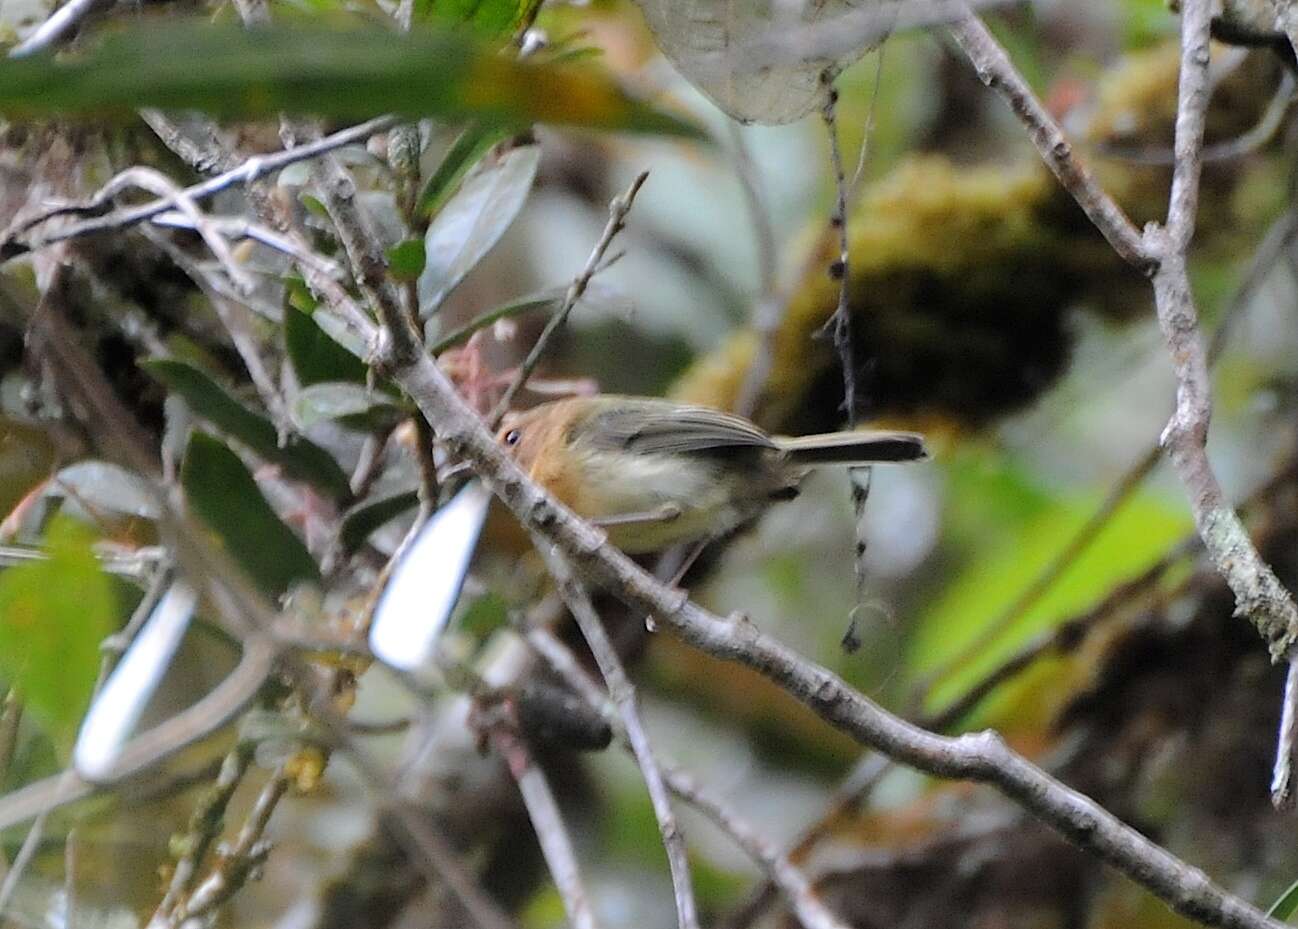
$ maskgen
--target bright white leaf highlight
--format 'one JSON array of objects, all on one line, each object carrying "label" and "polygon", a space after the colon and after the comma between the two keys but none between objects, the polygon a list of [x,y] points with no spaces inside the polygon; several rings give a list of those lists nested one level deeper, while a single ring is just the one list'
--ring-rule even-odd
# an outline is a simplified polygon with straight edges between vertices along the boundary
[{"label": "bright white leaf highlight", "polygon": [[412,672],[427,668],[433,659],[437,645],[458,599],[491,499],[490,493],[479,481],[473,481],[431,517],[396,565],[378,603],[371,628],[369,644],[376,657],[397,669]]},{"label": "bright white leaf highlight", "polygon": [[167,589],[108,679],[86,715],[73,750],[72,764],[80,777],[92,782],[108,780],[130,735],[169,666],[193,616],[197,600],[196,592],[184,581],[176,580]]}]

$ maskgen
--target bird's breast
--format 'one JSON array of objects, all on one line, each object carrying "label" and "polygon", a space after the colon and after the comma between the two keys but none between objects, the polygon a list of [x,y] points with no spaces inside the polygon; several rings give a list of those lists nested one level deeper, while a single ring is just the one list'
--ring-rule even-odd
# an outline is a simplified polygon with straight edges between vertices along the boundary
[{"label": "bird's breast", "polygon": [[679,542],[728,532],[762,506],[755,496],[751,503],[734,493],[736,475],[725,470],[725,465],[707,458],[681,455],[650,455],[595,451],[583,457],[579,485],[570,487],[568,502],[577,513],[591,519],[613,519],[656,514],[672,508],[677,512],[672,518],[607,525],[611,542],[630,552],[656,551]]}]

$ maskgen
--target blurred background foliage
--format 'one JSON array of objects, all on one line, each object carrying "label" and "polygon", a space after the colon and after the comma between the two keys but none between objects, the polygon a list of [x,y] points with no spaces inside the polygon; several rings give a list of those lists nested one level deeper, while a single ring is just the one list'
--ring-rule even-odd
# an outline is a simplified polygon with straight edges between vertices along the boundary
[{"label": "blurred background foliage", "polygon": [[[818,474],[800,497],[707,554],[686,581],[700,602],[722,614],[738,611],[891,708],[954,730],[994,725],[1024,752],[1242,895],[1265,907],[1298,873],[1290,820],[1269,811],[1265,788],[1281,684],[1260,643],[1187,539],[1193,529],[1179,483],[1159,464],[1034,599],[1023,597],[1155,445],[1174,392],[1146,281],[1121,262],[1036,158],[1019,126],[938,31],[895,35],[841,74],[838,116],[849,163],[869,140],[850,220],[850,296],[864,407],[871,422],[928,432],[936,460],[914,469],[878,469],[865,517],[866,600],[856,603],[853,513],[844,476]],[[490,182],[491,206],[459,219],[453,193],[437,194],[434,229],[482,244],[426,325],[436,340],[493,308],[567,284],[606,222],[606,204],[642,169],[651,173],[618,246],[626,254],[598,276],[540,369],[546,380],[746,409],[765,428],[798,434],[842,425],[841,370],[821,331],[837,304],[826,132],[815,116],[784,126],[736,126],[671,68],[630,2],[546,3],[535,17],[556,55],[573,54],[684,123],[702,126],[713,141],[537,126],[533,136],[485,135],[464,186]],[[858,747],[762,680],[621,619],[658,752],[697,774],[778,845],[790,845],[819,819],[821,839],[798,854],[836,909],[860,926],[1175,927],[1183,921],[987,792],[888,769],[860,802],[832,809],[835,788],[860,760]],[[140,595],[136,586],[87,569],[91,530],[101,556],[154,543],[146,513],[130,506],[129,474],[65,470],[94,456],[22,346],[40,269],[37,258],[1,267],[0,495],[6,543],[48,546],[49,560],[0,572],[0,679],[20,685],[28,708],[9,748],[0,730],[0,785],[9,790],[58,770],[99,666],[92,643],[123,623]],[[1231,497],[1245,500],[1263,551],[1292,590],[1298,580],[1298,490],[1294,482],[1298,259],[1290,234],[1243,297],[1237,294],[1265,237],[1291,210],[1296,133],[1286,118],[1269,137],[1206,165],[1192,275],[1206,326],[1232,325],[1216,370],[1212,457]],[[994,31],[1112,194],[1138,224],[1165,213],[1177,68],[1177,20],[1161,0],[1044,1],[993,15]],[[214,304],[153,244],[138,235],[87,240],[80,306],[107,378],[178,458],[176,397],[266,461],[276,461],[275,410],[251,423],[211,411],[231,398],[256,406],[246,371],[226,343]],[[222,920],[240,926],[454,925],[454,917],[375,834],[352,773],[336,764],[279,807],[263,878],[235,897]],[[34,874],[7,917],[22,926],[136,925],[153,907],[196,794],[184,778],[169,791],[149,784],[53,817]],[[654,929],[675,924],[660,839],[636,769],[622,755],[550,757],[597,906],[610,925]],[[209,437],[184,458],[190,501],[273,588],[314,573],[321,516],[286,505],[281,475],[245,465]],[[562,910],[532,844],[513,841],[527,821],[467,737],[426,775],[496,894],[516,904],[528,929],[562,925]],[[73,129],[16,120],[0,125],[0,229],[34,196],[88,194],[114,170],[141,160],[183,177],[186,170],[141,123]],[[540,581],[503,522],[488,531],[451,645],[487,661],[509,614],[536,601]],[[267,255],[271,278],[249,331],[269,346],[285,331],[296,384],[358,384],[364,374],[309,323],[311,296]],[[778,908],[752,904],[753,868],[709,822],[683,811],[695,878],[710,925],[791,926]],[[1261,123],[1288,79],[1279,55],[1217,45],[1207,143],[1226,147]],[[192,631],[151,712],[161,718],[209,689],[232,660],[230,643],[204,625]],[[352,421],[298,404],[300,430],[348,469],[367,430],[405,415],[392,396],[346,408]],[[379,140],[345,151],[387,246],[408,234]],[[544,318],[527,312],[497,324],[444,362],[504,371],[524,356]],[[305,542],[280,559],[244,546],[223,495],[255,481],[263,495],[238,517],[292,526]],[[383,720],[416,712],[407,695],[377,668],[360,677],[355,715]],[[498,35],[527,13],[431,0],[424,14]],[[422,177],[432,178],[465,129],[458,97],[445,123],[430,123]],[[50,12],[45,0],[0,0],[0,39],[20,38]],[[416,475],[407,435],[369,497],[409,493]],[[275,194],[299,204],[326,251],[331,247],[298,167],[279,175]],[[993,670],[1035,642],[1041,653],[944,719]],[[170,774],[208,770],[232,735],[186,750]],[[247,151],[278,149],[275,130],[251,123],[226,130]],[[390,555],[409,521],[408,511],[371,536],[371,554]],[[342,3],[272,2],[276,16],[324,17]],[[291,751],[271,738],[257,748],[261,778]],[[135,366],[143,355],[170,355],[173,377]],[[849,654],[839,644],[853,614],[865,645]],[[400,735],[371,739],[388,760],[403,757]],[[338,388],[310,395],[319,405],[356,399]],[[310,467],[296,477],[324,488],[337,479]],[[0,844],[11,862],[25,833],[12,829]],[[255,797],[256,777],[235,795],[235,812]],[[220,375],[196,385],[183,365]],[[767,378],[746,383],[764,352]],[[278,464],[304,467],[300,448]]]}]

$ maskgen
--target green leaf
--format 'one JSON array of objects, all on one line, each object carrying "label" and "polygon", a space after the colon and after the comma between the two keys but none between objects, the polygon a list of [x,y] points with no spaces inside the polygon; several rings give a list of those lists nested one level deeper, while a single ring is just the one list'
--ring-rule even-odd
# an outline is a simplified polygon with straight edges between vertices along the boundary
[{"label": "green leaf", "polygon": [[344,501],[350,497],[349,478],[329,452],[301,436],[290,436],[282,448],[276,428],[270,420],[244,406],[231,396],[204,372],[186,363],[170,359],[150,359],[141,362],[142,367],[166,386],[182,396],[195,414],[244,444],[260,457],[279,466],[290,476],[316,486],[335,500]]},{"label": "green leaf", "polygon": [[419,300],[421,317],[435,312],[445,298],[496,244],[520,212],[531,189],[539,163],[540,149],[538,145],[523,145],[505,152],[496,163],[486,166],[467,180],[459,191],[441,210],[430,225],[425,236],[426,267],[419,280]]},{"label": "green leaf", "polygon": [[118,607],[110,579],[102,572],[91,549],[92,535],[83,525],[63,516],[52,521],[46,535],[47,559],[10,568],[0,573],[0,673],[19,691],[32,713],[40,719],[55,742],[65,750],[69,749],[79,721],[87,707],[98,672],[100,641],[112,631]]},{"label": "green leaf", "polygon": [[1282,922],[1287,921],[1298,908],[1298,881],[1294,881],[1272,905],[1268,910],[1266,915]]},{"label": "green leaf", "polygon": [[367,539],[370,534],[391,520],[418,505],[419,501],[418,493],[414,491],[407,491],[374,501],[360,504],[347,513],[343,519],[340,531],[340,540],[345,551],[350,552],[355,551]]},{"label": "green leaf", "polygon": [[196,430],[191,437],[182,463],[181,480],[189,506],[214,531],[230,554],[265,593],[277,598],[286,593],[295,581],[319,581],[319,570],[303,543],[279,518],[262,495],[253,477],[238,456],[217,439]]},{"label": "green leaf", "polygon": [[[994,621],[1072,538],[1098,504],[1098,495],[1055,500],[1040,498],[1025,504],[1022,495],[994,504],[996,491],[978,493],[978,484],[965,476],[960,479],[964,491],[981,497],[974,506],[984,527],[970,562],[952,578],[940,596],[920,618],[909,647],[908,663],[919,675],[940,666],[978,637],[987,623]],[[963,692],[1032,636],[1091,606],[1114,586],[1156,561],[1193,527],[1180,508],[1169,507],[1151,495],[1136,497],[1119,510],[1089,547],[1078,556],[1036,605],[973,659],[939,682],[929,695],[929,709],[938,709]],[[1002,475],[981,482],[985,490],[1002,484]],[[956,508],[971,508],[958,501]],[[960,532],[974,534],[969,526]]]},{"label": "green leaf", "polygon": [[509,36],[521,25],[531,20],[540,4],[539,0],[416,0],[416,22],[427,22],[466,27],[475,34],[487,38],[497,38]]},{"label": "green leaf", "polygon": [[519,299],[486,312],[448,334],[439,338],[430,349],[431,354],[436,355],[466,341],[475,333],[501,320],[537,310],[555,308],[563,297],[562,289],[552,289]]},{"label": "green leaf", "polygon": [[320,326],[319,310],[309,314],[290,307],[284,315],[284,335],[286,351],[300,385],[307,386],[321,382],[347,381],[357,383],[365,383],[368,369],[359,358],[328,335]]},{"label": "green leaf", "polygon": [[322,382],[300,390],[293,404],[293,419],[300,428],[306,429],[322,421],[358,417],[364,420],[358,424],[363,429],[379,424],[392,423],[408,415],[407,411],[400,408],[390,396],[372,391],[363,386],[348,382]]},{"label": "green leaf", "polygon": [[426,262],[424,242],[418,239],[406,239],[389,248],[386,254],[389,264],[389,274],[398,281],[416,281],[425,268]]},{"label": "green leaf", "polygon": [[50,54],[0,60],[0,113],[13,118],[36,118],[54,115],[130,119],[141,106],[172,110],[201,110],[215,116],[241,119],[271,116],[284,112],[357,120],[388,113],[412,117],[477,118],[486,122],[524,127],[536,122],[703,137],[695,127],[631,99],[605,74],[516,61],[461,32],[422,30],[404,35],[376,27],[340,29],[321,24],[279,24],[247,30],[234,23],[210,24],[197,18],[162,22],[152,19],[125,26],[85,53],[55,58]]},{"label": "green leaf", "polygon": [[466,172],[485,155],[490,148],[508,136],[507,130],[497,126],[474,122],[464,128],[451,146],[422,190],[417,207],[419,214],[426,217],[436,214],[451,195]]}]

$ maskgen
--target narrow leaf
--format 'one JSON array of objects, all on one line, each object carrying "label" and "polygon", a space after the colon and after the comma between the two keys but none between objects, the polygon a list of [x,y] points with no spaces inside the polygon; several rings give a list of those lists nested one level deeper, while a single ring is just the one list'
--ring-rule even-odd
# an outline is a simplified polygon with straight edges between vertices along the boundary
[{"label": "narrow leaf", "polygon": [[300,390],[293,405],[293,418],[300,428],[306,429],[322,421],[365,416],[365,425],[373,422],[389,422],[403,417],[408,414],[396,405],[391,397],[372,391],[360,385],[346,382],[324,382]]},{"label": "narrow leaf", "polygon": [[496,244],[522,209],[534,180],[540,156],[539,145],[524,145],[506,152],[498,162],[485,168],[467,180],[459,191],[436,216],[425,235],[426,267],[419,280],[419,297],[421,317],[435,312],[445,298]]},{"label": "narrow leaf", "polygon": [[32,713],[43,723],[56,744],[68,748],[90,697],[98,671],[100,641],[111,632],[118,607],[109,577],[101,571],[91,548],[92,536],[83,525],[63,516],[52,521],[46,536],[48,558],[7,569],[0,574],[0,674],[19,691]]},{"label": "narrow leaf", "polygon": [[85,718],[73,750],[73,764],[79,774],[89,781],[105,780],[110,776],[122,750],[170,665],[189,625],[197,602],[197,593],[181,579],[171,583],[114,669]]},{"label": "narrow leaf", "polygon": [[347,513],[342,522],[340,533],[340,540],[345,551],[352,552],[359,548],[369,535],[390,521],[418,505],[419,501],[418,493],[414,491],[406,491],[371,502],[360,504]]},{"label": "narrow leaf", "polygon": [[357,120],[390,113],[413,117],[471,118],[522,127],[537,122],[701,137],[696,128],[629,98],[606,74],[514,61],[461,30],[399,33],[372,27],[340,29],[318,24],[279,24],[247,30],[234,23],[211,24],[197,18],[160,22],[154,18],[126,26],[83,54],[55,58],[50,54],[0,60],[0,113],[20,119],[55,115],[130,119],[141,106],[172,110],[200,109],[216,116],[241,119],[271,116],[282,111]]},{"label": "narrow leaf", "polygon": [[349,478],[330,453],[314,443],[299,436],[291,436],[282,448],[275,426],[268,419],[244,406],[231,396],[204,372],[186,363],[170,359],[150,359],[140,363],[146,370],[169,388],[182,396],[195,414],[244,444],[259,456],[282,467],[286,474],[314,485],[336,500],[346,500],[350,495]]},{"label": "narrow leaf", "polygon": [[62,468],[50,483],[48,493],[67,496],[91,510],[118,513],[148,519],[157,519],[157,502],[146,481],[137,474],[111,462],[86,460]]},{"label": "narrow leaf", "polygon": [[417,208],[419,213],[426,217],[436,214],[454,191],[465,173],[484,156],[489,149],[507,136],[508,132],[503,128],[482,123],[474,122],[465,127],[447,152],[422,190]]},{"label": "narrow leaf", "polygon": [[1298,909],[1298,881],[1294,881],[1272,905],[1267,912],[1267,916],[1282,922],[1287,921]]},{"label": "narrow leaf", "polygon": [[439,338],[430,348],[430,352],[436,355],[466,341],[475,333],[501,320],[538,310],[547,309],[554,310],[563,295],[552,291],[545,291],[495,308],[480,315],[459,328]]},{"label": "narrow leaf", "polygon": [[395,566],[375,608],[368,644],[377,658],[401,670],[416,672],[426,669],[432,659],[459,597],[491,499],[491,493],[477,480],[466,485],[457,495],[432,515]]},{"label": "narrow leaf", "polygon": [[364,384],[366,377],[366,366],[359,358],[332,338],[320,326],[319,310],[312,314],[295,310],[285,311],[284,324],[285,348],[299,384],[304,386],[327,381],[346,381]]},{"label": "narrow leaf", "polygon": [[215,533],[232,556],[263,591],[276,598],[286,593],[295,581],[319,581],[319,570],[305,546],[287,525],[282,522],[264,498],[254,479],[237,455],[214,437],[195,431],[191,437],[182,465],[181,480],[190,507]]}]

